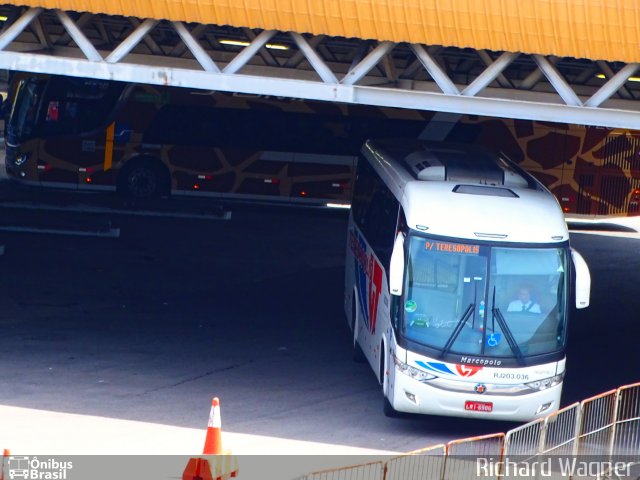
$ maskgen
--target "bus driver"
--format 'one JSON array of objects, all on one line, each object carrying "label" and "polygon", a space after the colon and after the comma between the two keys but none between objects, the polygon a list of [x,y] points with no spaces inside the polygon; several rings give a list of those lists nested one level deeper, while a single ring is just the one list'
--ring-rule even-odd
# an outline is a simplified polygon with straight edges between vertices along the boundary
[{"label": "bus driver", "polygon": [[507,309],[508,312],[520,312],[537,313],[541,313],[540,305],[531,299],[530,288],[526,286],[522,286],[519,290],[517,299],[510,302]]}]

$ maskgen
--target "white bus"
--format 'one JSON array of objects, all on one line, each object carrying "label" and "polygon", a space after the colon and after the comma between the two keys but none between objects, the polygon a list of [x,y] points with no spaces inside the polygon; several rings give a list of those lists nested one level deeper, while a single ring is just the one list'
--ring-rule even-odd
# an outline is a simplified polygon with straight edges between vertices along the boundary
[{"label": "white bus", "polygon": [[345,278],[345,310],[353,335],[354,358],[369,361],[383,389],[385,414],[391,416],[403,412],[521,421],[527,421],[551,413],[559,407],[565,364],[567,321],[574,287],[576,308],[585,308],[589,305],[590,275],[584,259],[569,246],[569,236],[563,213],[555,198],[541,183],[502,155],[464,145],[392,140],[366,142],[358,163],[349,226]]}]

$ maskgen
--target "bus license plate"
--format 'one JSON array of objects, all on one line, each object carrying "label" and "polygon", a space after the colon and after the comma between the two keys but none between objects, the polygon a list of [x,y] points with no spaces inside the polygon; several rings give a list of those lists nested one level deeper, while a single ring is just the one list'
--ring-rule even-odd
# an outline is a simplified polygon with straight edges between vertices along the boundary
[{"label": "bus license plate", "polygon": [[467,411],[490,412],[492,412],[493,408],[493,403],[491,402],[465,401],[465,410]]}]

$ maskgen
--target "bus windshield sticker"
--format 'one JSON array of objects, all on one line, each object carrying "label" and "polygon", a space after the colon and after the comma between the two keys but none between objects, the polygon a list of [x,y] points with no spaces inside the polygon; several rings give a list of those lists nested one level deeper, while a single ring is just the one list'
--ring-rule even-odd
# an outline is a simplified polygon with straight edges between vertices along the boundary
[{"label": "bus windshield sticker", "polygon": [[480,251],[480,247],[477,245],[472,245],[460,244],[445,242],[434,242],[426,241],[425,246],[426,250],[439,252],[452,253],[456,253],[472,255],[478,255]]},{"label": "bus windshield sticker", "polygon": [[501,339],[501,333],[492,333],[487,336],[487,338],[486,343],[488,347],[495,347],[500,343]]},{"label": "bus windshield sticker", "polygon": [[57,101],[50,101],[48,105],[46,117],[46,121],[49,122],[57,122],[59,119],[59,102]]},{"label": "bus windshield sticker", "polygon": [[429,322],[425,315],[419,314],[413,318],[409,324],[410,327],[429,327]]},{"label": "bus windshield sticker", "polygon": [[409,312],[407,313],[412,313],[416,311],[417,307],[417,305],[415,301],[411,300],[407,300],[405,303],[405,311]]}]

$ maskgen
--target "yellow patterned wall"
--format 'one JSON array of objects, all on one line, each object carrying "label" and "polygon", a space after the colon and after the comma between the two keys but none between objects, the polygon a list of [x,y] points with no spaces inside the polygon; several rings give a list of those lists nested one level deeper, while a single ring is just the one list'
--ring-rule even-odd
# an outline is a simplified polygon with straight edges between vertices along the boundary
[{"label": "yellow patterned wall", "polygon": [[5,3],[69,10],[235,26],[372,39],[530,53],[614,61],[640,62],[640,0],[634,0],[18,0]]}]

